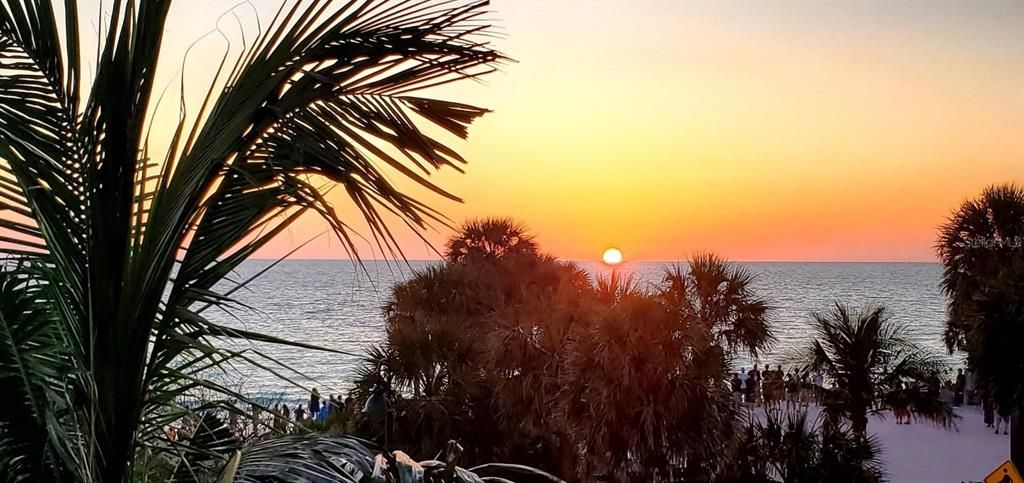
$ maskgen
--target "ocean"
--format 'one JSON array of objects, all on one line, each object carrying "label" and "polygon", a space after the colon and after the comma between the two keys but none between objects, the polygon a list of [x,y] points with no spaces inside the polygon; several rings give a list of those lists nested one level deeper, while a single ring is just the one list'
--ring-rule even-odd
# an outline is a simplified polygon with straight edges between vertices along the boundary
[{"label": "ocean", "polygon": [[[229,375],[232,385],[251,394],[292,397],[301,395],[294,383],[318,388],[322,394],[346,392],[359,359],[367,347],[383,339],[383,322],[380,309],[392,286],[433,262],[423,261],[401,262],[365,261],[365,271],[348,260],[285,260],[233,295],[240,304],[230,314],[211,309],[207,316],[224,324],[342,351],[349,355],[262,344],[235,344],[234,348],[260,351],[271,359],[261,359],[269,366],[280,364],[291,369],[276,368],[280,376],[241,363]],[[941,266],[934,263],[761,263],[738,263],[755,274],[754,290],[772,305],[771,317],[777,341],[773,350],[759,357],[758,364],[786,364],[785,355],[807,343],[813,335],[810,323],[810,312],[828,310],[835,300],[854,306],[876,303],[886,304],[894,318],[907,322],[910,338],[947,358],[951,365],[960,365],[961,357],[947,355],[942,340],[945,315],[945,299],[940,289]],[[670,262],[632,262],[621,265],[619,271],[632,273],[639,283],[657,283]],[[270,265],[272,261],[254,260],[245,262],[231,278],[242,281]],[[577,262],[592,274],[608,272],[608,268],[599,262]]]}]

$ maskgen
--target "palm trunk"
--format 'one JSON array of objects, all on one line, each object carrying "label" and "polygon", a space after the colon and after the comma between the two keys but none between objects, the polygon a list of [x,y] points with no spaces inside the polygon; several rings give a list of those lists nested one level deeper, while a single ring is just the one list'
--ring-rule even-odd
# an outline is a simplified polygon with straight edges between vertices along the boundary
[{"label": "palm trunk", "polygon": [[861,436],[866,436],[866,429],[868,422],[868,405],[860,402],[856,402],[851,405],[850,419],[852,431]]}]

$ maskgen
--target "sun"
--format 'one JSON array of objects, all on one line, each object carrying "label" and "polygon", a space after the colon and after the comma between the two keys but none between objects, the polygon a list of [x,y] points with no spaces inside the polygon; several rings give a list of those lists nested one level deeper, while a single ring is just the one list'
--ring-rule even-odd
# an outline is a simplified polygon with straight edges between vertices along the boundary
[{"label": "sun", "polygon": [[607,249],[603,252],[602,257],[603,262],[609,265],[616,265],[620,264],[623,260],[623,253],[618,249],[613,247]]}]

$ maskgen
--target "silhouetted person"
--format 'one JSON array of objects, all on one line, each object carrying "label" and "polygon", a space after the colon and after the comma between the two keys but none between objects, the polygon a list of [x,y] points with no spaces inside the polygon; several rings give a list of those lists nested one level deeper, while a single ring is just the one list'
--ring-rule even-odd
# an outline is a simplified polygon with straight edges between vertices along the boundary
[{"label": "silhouetted person", "polygon": [[310,397],[307,409],[311,419],[316,420],[318,415],[320,411],[321,401],[320,395],[317,388],[313,388]]},{"label": "silhouetted person", "polygon": [[1004,435],[1008,434],[1008,431],[1010,423],[1010,418],[1011,412],[1009,408],[1004,406],[1005,405],[1000,405],[997,412],[997,417],[995,425],[995,429],[994,433],[998,434],[1000,426],[1002,426]]},{"label": "silhouetted person", "polygon": [[744,401],[749,403],[751,398],[750,395],[750,381],[751,375],[744,369],[746,368],[742,368],[738,376],[740,380],[740,389],[743,396]]},{"label": "silhouetted person", "polygon": [[287,432],[288,422],[290,419],[290,412],[287,405],[283,404],[278,404],[273,413],[275,417],[274,428],[279,432],[283,433]]},{"label": "silhouetted person", "polygon": [[241,430],[238,415],[236,411],[231,411],[229,415],[228,420],[229,430],[237,437],[241,437]]},{"label": "silhouetted person", "polygon": [[748,397],[747,402],[757,405],[761,375],[755,365],[748,373],[747,388]]},{"label": "silhouetted person", "polygon": [[786,409],[796,409],[799,404],[799,396],[800,390],[798,377],[794,369],[792,369],[785,375],[784,384],[784,388],[786,395]]},{"label": "silhouetted person", "polygon": [[954,405],[958,406],[962,405],[964,400],[965,378],[962,368],[958,370],[953,386],[954,396]]}]

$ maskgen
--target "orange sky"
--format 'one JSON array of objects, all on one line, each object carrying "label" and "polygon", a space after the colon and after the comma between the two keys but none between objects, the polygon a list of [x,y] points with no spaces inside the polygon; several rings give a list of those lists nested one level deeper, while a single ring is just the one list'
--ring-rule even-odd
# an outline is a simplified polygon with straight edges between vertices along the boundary
[{"label": "orange sky", "polygon": [[[947,2],[667,2],[498,0],[492,9],[507,38],[498,41],[499,48],[519,61],[488,79],[487,86],[468,84],[435,94],[495,109],[472,128],[469,141],[453,143],[470,161],[466,175],[442,171],[434,180],[466,200],[460,205],[413,190],[455,220],[492,215],[513,216],[529,225],[547,251],[567,259],[596,259],[606,246],[619,246],[628,259],[681,259],[696,251],[713,251],[735,260],[829,260],[932,261],[936,227],[961,200],[980,191],[987,184],[1024,178],[1024,2],[959,3]],[[186,46],[214,26],[215,17],[237,2],[181,2],[172,9],[169,40],[162,60],[173,59],[157,82],[171,83]],[[201,85],[224,50],[222,41],[206,39],[191,54],[185,72],[190,85]],[[274,258],[322,230],[324,224],[312,217],[302,220],[259,254]],[[344,258],[341,243],[324,236],[297,254],[304,258]],[[413,233],[399,232],[408,258],[434,258]],[[277,2],[256,0],[253,5],[266,22]],[[442,227],[426,236],[439,242],[449,234]],[[377,257],[367,244],[360,253],[367,259]]]}]

